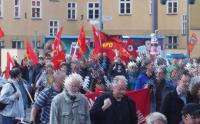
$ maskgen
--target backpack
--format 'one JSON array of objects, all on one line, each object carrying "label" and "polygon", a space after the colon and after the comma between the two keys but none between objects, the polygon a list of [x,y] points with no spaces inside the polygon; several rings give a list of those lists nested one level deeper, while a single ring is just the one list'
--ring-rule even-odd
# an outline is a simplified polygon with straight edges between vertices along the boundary
[{"label": "backpack", "polygon": [[[5,108],[7,104],[4,103],[0,101],[0,111],[1,111]],[[17,92],[17,90],[13,83],[11,83],[9,82],[13,88],[14,90],[13,94]]]}]

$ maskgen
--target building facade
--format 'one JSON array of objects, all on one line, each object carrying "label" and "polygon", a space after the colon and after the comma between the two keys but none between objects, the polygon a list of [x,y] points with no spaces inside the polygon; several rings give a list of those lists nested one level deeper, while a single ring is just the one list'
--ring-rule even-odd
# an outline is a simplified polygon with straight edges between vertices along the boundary
[{"label": "building facade", "polygon": [[[99,5],[98,0],[0,0],[0,25],[3,29],[5,33],[4,37],[0,39],[0,46],[4,48],[16,48],[23,49],[27,40],[31,41],[36,47],[40,48],[47,38],[53,38],[61,26],[65,29],[62,34],[66,36],[65,42],[75,42],[79,34],[82,24],[84,24],[86,33],[89,38],[92,38],[92,31],[91,24],[97,24],[99,16]],[[102,0],[103,31],[109,34],[128,36],[149,36],[150,38],[152,23],[152,0]],[[189,26],[191,31],[190,32],[194,30],[198,32],[200,25],[199,23],[200,15],[198,15],[198,20],[196,20],[199,8],[200,1],[196,1],[195,5],[189,5],[189,11],[187,8],[187,0],[168,0],[166,5],[162,5],[159,0],[158,1],[158,30],[159,34],[165,37],[164,42],[164,46],[166,53],[181,53],[186,54],[187,52],[186,48],[187,44],[187,13],[190,12],[190,22]],[[191,56],[198,56],[197,52],[193,52]],[[194,51],[198,51],[199,47],[195,47]]]}]

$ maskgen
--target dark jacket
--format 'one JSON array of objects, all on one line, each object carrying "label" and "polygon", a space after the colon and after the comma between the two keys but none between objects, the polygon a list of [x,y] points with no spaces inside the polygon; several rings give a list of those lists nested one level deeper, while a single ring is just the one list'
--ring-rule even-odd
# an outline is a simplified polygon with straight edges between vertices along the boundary
[{"label": "dark jacket", "polygon": [[[167,118],[168,124],[178,124],[180,123],[182,119],[181,117],[182,115],[181,116],[181,111],[185,104],[184,103],[178,95],[176,90],[173,90],[175,91],[169,93],[165,98],[162,104],[161,109],[161,113],[163,113]],[[190,103],[191,101],[191,96],[188,94],[186,97],[186,103]]]},{"label": "dark jacket", "polygon": [[[138,120],[136,112],[136,106],[135,102],[131,100],[128,96],[124,96],[120,102],[117,102],[113,96],[112,93],[106,93],[104,94],[103,94],[97,98],[90,112],[92,124],[137,124]],[[101,107],[102,107],[106,98],[110,98],[112,104],[107,110],[103,111]]]},{"label": "dark jacket", "polygon": [[118,75],[122,75],[126,76],[126,69],[124,64],[122,63],[113,63],[110,68],[110,74],[111,78],[113,78]]},{"label": "dark jacket", "polygon": [[33,84],[35,84],[39,78],[42,73],[43,69],[44,69],[44,65],[42,65],[38,63],[38,64],[35,65],[33,69],[33,73],[32,78]]}]

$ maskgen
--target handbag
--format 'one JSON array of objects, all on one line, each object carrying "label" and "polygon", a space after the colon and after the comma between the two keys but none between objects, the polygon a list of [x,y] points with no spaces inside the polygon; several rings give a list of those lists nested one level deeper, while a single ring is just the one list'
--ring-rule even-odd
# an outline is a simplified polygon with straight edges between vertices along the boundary
[{"label": "handbag", "polygon": [[[0,101],[0,111],[2,111],[7,105],[7,104]],[[13,88],[14,90],[13,94],[17,92],[17,90],[13,83],[11,83],[9,82]]]}]

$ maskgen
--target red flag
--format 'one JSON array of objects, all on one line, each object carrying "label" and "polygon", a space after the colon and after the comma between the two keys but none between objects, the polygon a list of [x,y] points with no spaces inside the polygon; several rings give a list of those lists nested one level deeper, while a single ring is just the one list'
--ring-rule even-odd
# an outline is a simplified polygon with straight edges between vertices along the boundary
[{"label": "red flag", "polygon": [[52,62],[54,63],[54,69],[58,70],[59,68],[60,70],[60,64],[65,61],[65,52],[64,51],[60,51],[57,55],[52,58]]},{"label": "red flag", "polygon": [[57,34],[53,44],[53,56],[56,56],[61,49],[61,36],[63,29],[63,27],[61,27]]},{"label": "red flag", "polygon": [[38,56],[35,54],[33,49],[32,48],[30,43],[29,42],[28,40],[26,43],[26,54],[28,59],[32,61],[33,64],[36,64],[38,61]]},{"label": "red flag", "polygon": [[53,44],[53,55],[52,62],[54,63],[54,67],[56,70],[60,68],[60,64],[64,61],[65,61],[65,53],[61,48],[61,36],[63,29],[63,27],[61,27],[61,28],[57,34]]},{"label": "red flag", "polygon": [[127,51],[136,58],[138,57],[138,53],[137,52],[134,48],[133,45],[134,47],[134,41],[132,39],[128,39],[127,41],[126,48]]},{"label": "red flag", "polygon": [[106,33],[99,31],[99,38],[102,44],[102,42],[105,42],[109,40],[109,37]]},{"label": "red flag", "polygon": [[[150,94],[148,89],[141,89],[143,90],[131,91],[126,92],[126,93],[131,99],[135,101],[136,105],[138,120],[138,124],[144,124],[145,122],[145,118],[150,112],[150,97],[149,93]],[[89,105],[89,107],[93,107],[92,106],[94,103],[96,98],[102,93],[98,92],[95,92],[97,93],[89,94],[85,94],[86,98],[87,97]]]},{"label": "red flag", "polygon": [[94,48],[97,52],[98,51],[101,49],[101,45],[98,37],[97,31],[94,25],[92,27],[94,42]]},{"label": "red flag", "polygon": [[86,40],[85,35],[84,26],[82,25],[79,37],[77,41],[80,49],[81,54],[83,55],[86,51]]},{"label": "red flag", "polygon": [[4,32],[0,26],[0,38],[4,37]]},{"label": "red flag", "polygon": [[130,53],[124,48],[121,44],[115,43],[114,47],[116,48],[114,49],[117,49],[120,57],[121,59],[122,60],[126,62],[126,64],[129,60]]},{"label": "red flag", "polygon": [[13,66],[14,66],[14,62],[11,57],[8,51],[7,54],[7,63],[6,67],[5,78],[8,79],[10,75],[9,73]]}]

